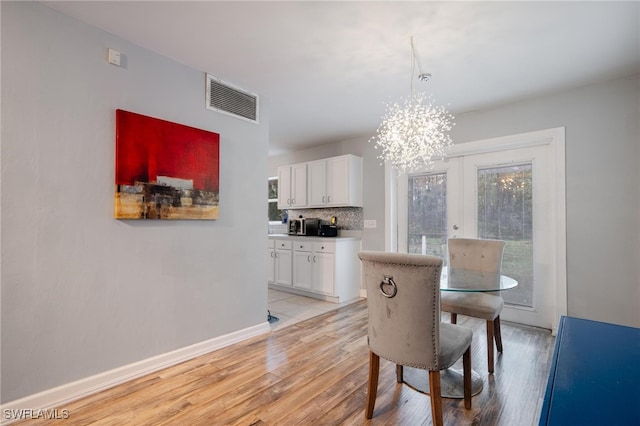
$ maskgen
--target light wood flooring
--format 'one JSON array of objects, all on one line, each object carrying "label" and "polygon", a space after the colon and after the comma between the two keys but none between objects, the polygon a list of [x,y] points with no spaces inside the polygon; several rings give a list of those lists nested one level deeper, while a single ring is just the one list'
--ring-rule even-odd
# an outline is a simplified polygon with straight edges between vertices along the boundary
[{"label": "light wood flooring", "polygon": [[[378,393],[373,420],[367,421],[364,417],[368,364],[368,350],[366,340],[367,312],[364,300],[298,322],[294,321],[267,334],[213,352],[60,407],[69,410],[69,419],[56,421],[31,421],[19,423],[24,425],[215,425],[432,425],[429,396],[395,382],[395,365],[382,359]],[[464,410],[463,400],[443,399],[444,422],[450,425],[487,425],[524,426],[537,424],[555,340],[548,331],[502,322],[504,353],[497,356],[495,374],[487,374],[484,321],[459,316],[459,323],[474,329],[472,364],[484,380],[484,390],[472,399],[472,410]]]}]

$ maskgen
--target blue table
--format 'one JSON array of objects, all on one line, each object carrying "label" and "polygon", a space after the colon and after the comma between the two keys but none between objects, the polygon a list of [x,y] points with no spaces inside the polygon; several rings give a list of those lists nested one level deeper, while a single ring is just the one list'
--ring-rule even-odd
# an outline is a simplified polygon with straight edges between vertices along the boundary
[{"label": "blue table", "polygon": [[640,329],[563,316],[560,322],[539,425],[609,425],[614,426],[629,425],[640,426]]}]

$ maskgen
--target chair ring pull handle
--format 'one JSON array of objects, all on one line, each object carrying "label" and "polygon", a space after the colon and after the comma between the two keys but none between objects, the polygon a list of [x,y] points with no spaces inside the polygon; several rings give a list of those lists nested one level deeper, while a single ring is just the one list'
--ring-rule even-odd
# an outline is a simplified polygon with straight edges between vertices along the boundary
[{"label": "chair ring pull handle", "polygon": [[[397,293],[397,286],[395,282],[394,281],[392,276],[387,276],[385,275],[379,286],[381,294],[385,297],[390,298],[391,298],[395,297]],[[387,293],[384,288],[385,285],[389,285],[392,287],[391,292]]]}]

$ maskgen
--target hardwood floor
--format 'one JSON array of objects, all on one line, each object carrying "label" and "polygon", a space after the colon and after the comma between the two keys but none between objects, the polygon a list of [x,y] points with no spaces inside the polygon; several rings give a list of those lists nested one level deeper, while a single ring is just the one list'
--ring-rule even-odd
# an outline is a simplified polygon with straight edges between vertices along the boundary
[{"label": "hardwood floor", "polygon": [[[26,421],[20,425],[58,424],[71,425],[355,425],[431,425],[430,401],[428,396],[395,382],[395,365],[381,358],[378,393],[373,420],[367,421],[364,416],[369,356],[366,340],[367,314],[365,300],[202,356],[60,407],[69,410],[69,419],[56,421]],[[495,373],[488,376],[484,333],[485,321],[459,316],[459,323],[474,329],[472,364],[484,380],[484,390],[472,399],[472,410],[464,410],[463,400],[443,399],[444,422],[451,425],[537,425],[555,338],[547,331],[502,322],[504,353],[497,355]]]}]

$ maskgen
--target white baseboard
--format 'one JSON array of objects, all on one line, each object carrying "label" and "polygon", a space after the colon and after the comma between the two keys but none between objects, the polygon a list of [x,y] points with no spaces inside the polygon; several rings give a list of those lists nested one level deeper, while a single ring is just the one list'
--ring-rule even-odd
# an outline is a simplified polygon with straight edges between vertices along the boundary
[{"label": "white baseboard", "polygon": [[[31,415],[51,415],[60,414],[66,404],[76,400],[145,375],[180,363],[210,352],[271,331],[268,321],[264,323],[198,343],[94,375],[22,398],[1,405],[0,425],[7,425]],[[51,409],[58,407],[58,413]]]}]

